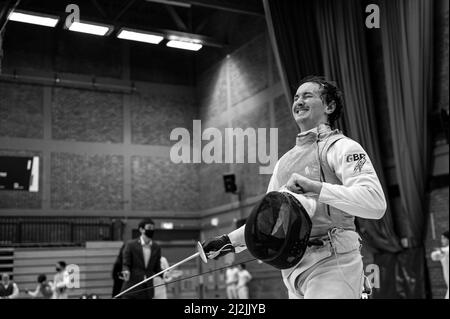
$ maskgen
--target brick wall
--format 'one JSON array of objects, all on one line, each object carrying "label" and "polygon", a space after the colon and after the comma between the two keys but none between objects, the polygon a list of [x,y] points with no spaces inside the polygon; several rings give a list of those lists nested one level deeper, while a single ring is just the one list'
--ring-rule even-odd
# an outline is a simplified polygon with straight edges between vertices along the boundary
[{"label": "brick wall", "polygon": [[106,155],[86,155],[55,152],[51,154],[51,207],[55,209],[102,210],[118,210],[123,209],[123,182],[124,160],[122,156]]},{"label": "brick wall", "polygon": [[[278,104],[274,104],[273,92],[282,93],[280,82],[275,82],[275,66],[268,61],[273,59],[266,34],[261,34],[200,75],[197,90],[197,94],[199,101],[199,113],[204,127],[213,127],[219,129],[224,137],[226,127],[231,128],[252,129],[265,128],[267,133],[267,143],[269,139],[268,130],[272,127],[284,127],[286,123],[274,122],[273,110],[278,108]],[[248,155],[257,153],[257,146],[249,145],[247,140],[245,145],[244,164],[236,163],[236,157],[233,159],[233,163],[225,163],[225,153],[221,164],[204,164],[200,166],[200,175],[201,195],[208,198],[202,202],[202,208],[207,209],[226,204],[237,199],[224,193],[222,174],[233,171],[236,175],[236,181],[241,192],[241,200],[265,193],[270,176],[258,174],[260,164],[257,156],[257,163],[249,163]],[[286,138],[279,134],[279,140]],[[236,147],[234,147],[234,157],[236,154]],[[225,145],[223,145],[224,153],[226,150]],[[288,112],[287,105],[285,112]]]},{"label": "brick wall", "polygon": [[449,93],[448,89],[449,85],[449,72],[448,74],[449,66],[449,2],[444,0],[440,0],[435,3],[436,9],[435,26],[436,32],[435,49],[434,53],[436,62],[434,71],[436,87],[435,87],[437,100],[435,102],[435,109],[444,109],[449,110]]},{"label": "brick wall", "polygon": [[88,142],[123,143],[123,98],[121,94],[61,88],[55,88],[52,93],[52,138],[58,140],[67,140]]},{"label": "brick wall", "polygon": [[[101,38],[59,29],[41,28],[18,23],[10,23],[3,41],[4,56],[2,67],[4,74],[18,73],[20,79],[15,82],[0,81],[0,154],[40,155],[41,160],[40,189],[38,193],[0,191],[0,215],[109,215],[138,218],[156,211],[160,214],[171,213],[173,217],[187,211],[196,214],[199,189],[197,169],[194,165],[170,163],[169,148],[174,142],[169,140],[171,130],[176,127],[184,127],[190,130],[196,114],[195,96],[193,86],[193,53],[154,47],[140,43],[133,43],[110,37]],[[24,75],[51,78],[57,75],[62,80],[104,83],[125,87],[133,82],[136,91],[113,93],[109,90],[92,87],[81,89],[75,83],[55,86],[42,81],[35,85],[21,84],[20,76]],[[170,190],[177,193],[170,197]]]},{"label": "brick wall", "polygon": [[0,87],[0,136],[11,137],[36,138],[43,138],[43,97],[42,90],[39,86],[29,85],[22,85],[3,83]]},{"label": "brick wall", "polygon": [[133,95],[131,99],[131,121],[132,141],[134,144],[165,145],[169,146],[175,143],[169,139],[172,128],[181,127],[191,129],[192,125],[192,120],[195,114],[195,102],[193,96],[176,94],[172,92],[165,93],[149,92],[144,92]]},{"label": "brick wall", "polygon": [[269,86],[269,72],[271,71],[268,67],[268,52],[267,48],[268,44],[266,35],[264,34],[259,36],[232,54],[228,60],[230,93],[230,102],[233,106],[245,99],[250,97]]},{"label": "brick wall", "polygon": [[142,210],[169,211],[173,210],[184,211],[196,211],[198,208],[199,186],[196,168],[194,165],[173,164],[170,160],[163,158],[139,156],[133,156],[131,159],[132,183],[132,210]]},{"label": "brick wall", "polygon": [[[449,229],[449,205],[448,168],[448,144],[447,147],[447,160],[446,168],[442,169],[437,168],[438,163],[434,163],[434,171],[439,171],[439,174],[447,174],[447,185],[431,190],[428,195],[430,216],[427,224],[426,249],[427,263],[432,293],[432,298],[442,299],[445,295],[447,288],[444,281],[441,264],[440,262],[434,262],[430,259],[430,255],[434,248],[440,247],[440,237],[443,232]],[[435,25],[437,37],[435,44],[435,63],[434,68],[435,84],[434,106],[435,110],[444,109],[449,110],[449,94],[448,90],[449,80],[449,70],[448,66],[449,54],[449,42],[448,38],[449,32],[449,8],[448,1],[436,1],[435,6],[436,10]],[[436,149],[441,144],[446,142],[441,140],[436,142]]]},{"label": "brick wall", "polygon": [[[44,86],[13,84],[0,82],[0,109],[3,114],[0,129],[0,154],[41,155],[41,185],[39,193],[13,192],[0,192],[2,209],[44,209],[41,214],[48,214],[48,209],[89,215],[94,210],[123,212],[124,216],[132,214],[131,210],[144,211],[196,211],[199,191],[197,168],[191,164],[172,164],[169,157],[169,146],[175,143],[169,140],[171,129],[181,126],[191,130],[194,113],[194,92],[190,87],[140,85],[136,94],[125,97],[121,94],[100,91],[63,88],[49,88]],[[130,175],[128,183],[136,182],[127,194],[125,177]],[[43,194],[48,194],[49,204],[45,200]],[[130,202],[129,207],[124,206],[124,202]]]}]

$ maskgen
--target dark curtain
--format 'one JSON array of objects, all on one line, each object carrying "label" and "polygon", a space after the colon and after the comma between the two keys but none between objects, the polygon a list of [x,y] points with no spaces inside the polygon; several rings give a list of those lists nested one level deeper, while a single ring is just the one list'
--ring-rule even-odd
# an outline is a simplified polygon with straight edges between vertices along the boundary
[{"label": "dark curtain", "polygon": [[292,99],[302,78],[309,75],[318,75],[323,74],[322,58],[320,51],[320,46],[316,29],[311,27],[315,24],[314,16],[311,15],[314,5],[313,1],[306,1],[284,0],[280,1],[272,0],[263,0],[269,35],[281,75],[284,79],[283,83],[289,102],[289,110],[292,103]]},{"label": "dark curtain", "polygon": [[424,274],[426,271],[425,252],[422,248],[418,247],[405,250],[399,253],[380,253],[375,255],[374,263],[379,265],[380,283],[379,289],[373,289],[373,298],[392,299],[412,299],[425,298],[426,284],[426,280],[424,280]]},{"label": "dark curtain", "polygon": [[390,125],[392,132],[394,156],[403,212],[407,216],[403,223],[405,234],[401,236],[407,238],[411,247],[422,245],[425,231],[426,211],[426,189],[428,174],[430,167],[430,136],[427,123],[428,115],[432,109],[432,100],[433,12],[433,1],[425,0],[382,0],[380,4],[381,16],[381,29],[386,86],[387,90]]},{"label": "dark curtain", "polygon": [[[372,95],[364,34],[365,27],[362,14],[363,10],[359,0],[319,0],[314,2],[315,6],[316,25],[318,29],[324,68],[326,77],[335,80],[340,86],[344,93],[345,103],[344,120],[347,135],[361,144],[370,156],[387,197],[387,192],[378,140],[378,134],[375,120],[375,111],[372,99]],[[390,205],[388,205],[388,209],[384,217],[380,220],[370,220],[358,218],[357,223],[364,240],[374,248],[384,251],[397,252],[402,250],[395,232]]]}]

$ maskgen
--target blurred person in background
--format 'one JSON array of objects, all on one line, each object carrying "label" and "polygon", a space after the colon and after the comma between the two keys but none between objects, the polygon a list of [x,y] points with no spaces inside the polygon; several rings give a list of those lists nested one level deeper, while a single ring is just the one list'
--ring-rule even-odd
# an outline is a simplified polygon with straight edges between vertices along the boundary
[{"label": "blurred person in background", "polygon": [[[167,299],[167,288],[165,283],[171,280],[170,271],[164,273],[163,278],[159,277],[154,278],[155,293],[153,299]],[[165,257],[161,256],[161,270],[167,269],[169,267],[169,263]]]},{"label": "blurred person in background", "polygon": [[35,291],[30,291],[27,289],[24,291],[33,298],[39,298],[48,299],[52,298],[52,297],[54,293],[54,287],[52,282],[47,281],[47,278],[45,274],[40,274],[37,279],[38,283],[37,287],[36,287]]},{"label": "blurred person in background", "polygon": [[237,287],[238,281],[238,275],[239,269],[237,266],[233,266],[232,264],[235,258],[231,259],[227,256],[230,256],[235,257],[231,254],[224,257],[227,258],[224,263],[230,268],[227,268],[225,273],[226,279],[226,288],[227,298],[230,299],[238,299]]},{"label": "blurred person in background", "polygon": [[68,288],[70,281],[69,275],[67,271],[66,270],[66,265],[65,261],[60,261],[56,263],[56,274],[54,275],[54,279],[53,283],[54,285],[54,289],[52,299],[68,299]]},{"label": "blurred person in background", "polygon": [[248,284],[252,277],[250,274],[246,269],[246,268],[245,264],[241,263],[239,266],[238,275],[238,279],[237,288],[236,286],[237,291],[238,299],[249,299],[249,291]]},{"label": "blurred person in background", "polygon": [[122,269],[123,256],[123,252],[125,245],[124,243],[120,249],[120,250],[113,267],[112,274],[113,282],[113,286],[112,295],[113,297],[120,293],[123,284]]},{"label": "blurred person in background", "polygon": [[[122,287],[122,292],[161,271],[161,248],[153,239],[155,225],[152,219],[148,218],[141,221],[138,226],[139,231],[141,235],[139,238],[128,241],[125,245],[123,253],[123,259],[122,274],[124,279],[124,283]],[[150,280],[122,295],[123,299],[153,299],[154,293],[153,280]]]},{"label": "blurred person in background", "polygon": [[440,261],[442,265],[444,278],[445,281],[447,286],[447,291],[445,297],[445,299],[449,299],[449,232],[447,229],[441,236],[441,246],[440,248],[436,248],[431,254],[431,259],[434,261]]},{"label": "blurred person in background", "polygon": [[2,273],[2,279],[0,283],[0,299],[14,299],[18,297],[19,295],[19,290],[17,284],[10,280],[10,276],[6,273]]}]

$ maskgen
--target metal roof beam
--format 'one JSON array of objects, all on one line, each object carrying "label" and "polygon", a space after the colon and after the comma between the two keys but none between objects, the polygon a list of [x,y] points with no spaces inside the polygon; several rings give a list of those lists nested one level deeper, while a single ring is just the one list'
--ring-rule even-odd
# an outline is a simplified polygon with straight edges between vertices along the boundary
[{"label": "metal roof beam", "polygon": [[237,13],[242,14],[258,16],[264,16],[264,12],[262,7],[260,8],[253,6],[244,5],[233,3],[229,1],[219,0],[145,0],[149,2],[161,3],[169,5],[185,7],[189,8],[189,7],[193,6],[204,7],[219,10]]}]

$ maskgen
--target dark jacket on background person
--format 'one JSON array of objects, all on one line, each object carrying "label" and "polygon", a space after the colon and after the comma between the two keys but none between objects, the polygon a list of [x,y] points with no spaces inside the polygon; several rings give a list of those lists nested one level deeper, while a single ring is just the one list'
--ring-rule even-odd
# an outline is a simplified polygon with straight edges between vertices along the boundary
[{"label": "dark jacket on background person", "polygon": [[[146,268],[145,266],[144,255],[140,238],[139,238],[128,241],[125,245],[123,253],[123,263],[122,270],[128,270],[130,273],[130,277],[129,281],[123,283],[122,290],[123,291],[143,280],[161,271],[161,250],[158,244],[157,244],[152,239],[150,257]],[[150,280],[145,283],[124,294],[121,298],[128,299],[152,299],[154,296],[154,288],[146,289],[153,286],[153,280]]]},{"label": "dark jacket on background person", "polygon": [[113,288],[112,295],[113,297],[118,294],[120,293],[123,283],[123,279],[121,279],[121,275],[123,262],[123,252],[125,245],[126,244],[123,244],[115,261],[112,272],[113,284]]}]

